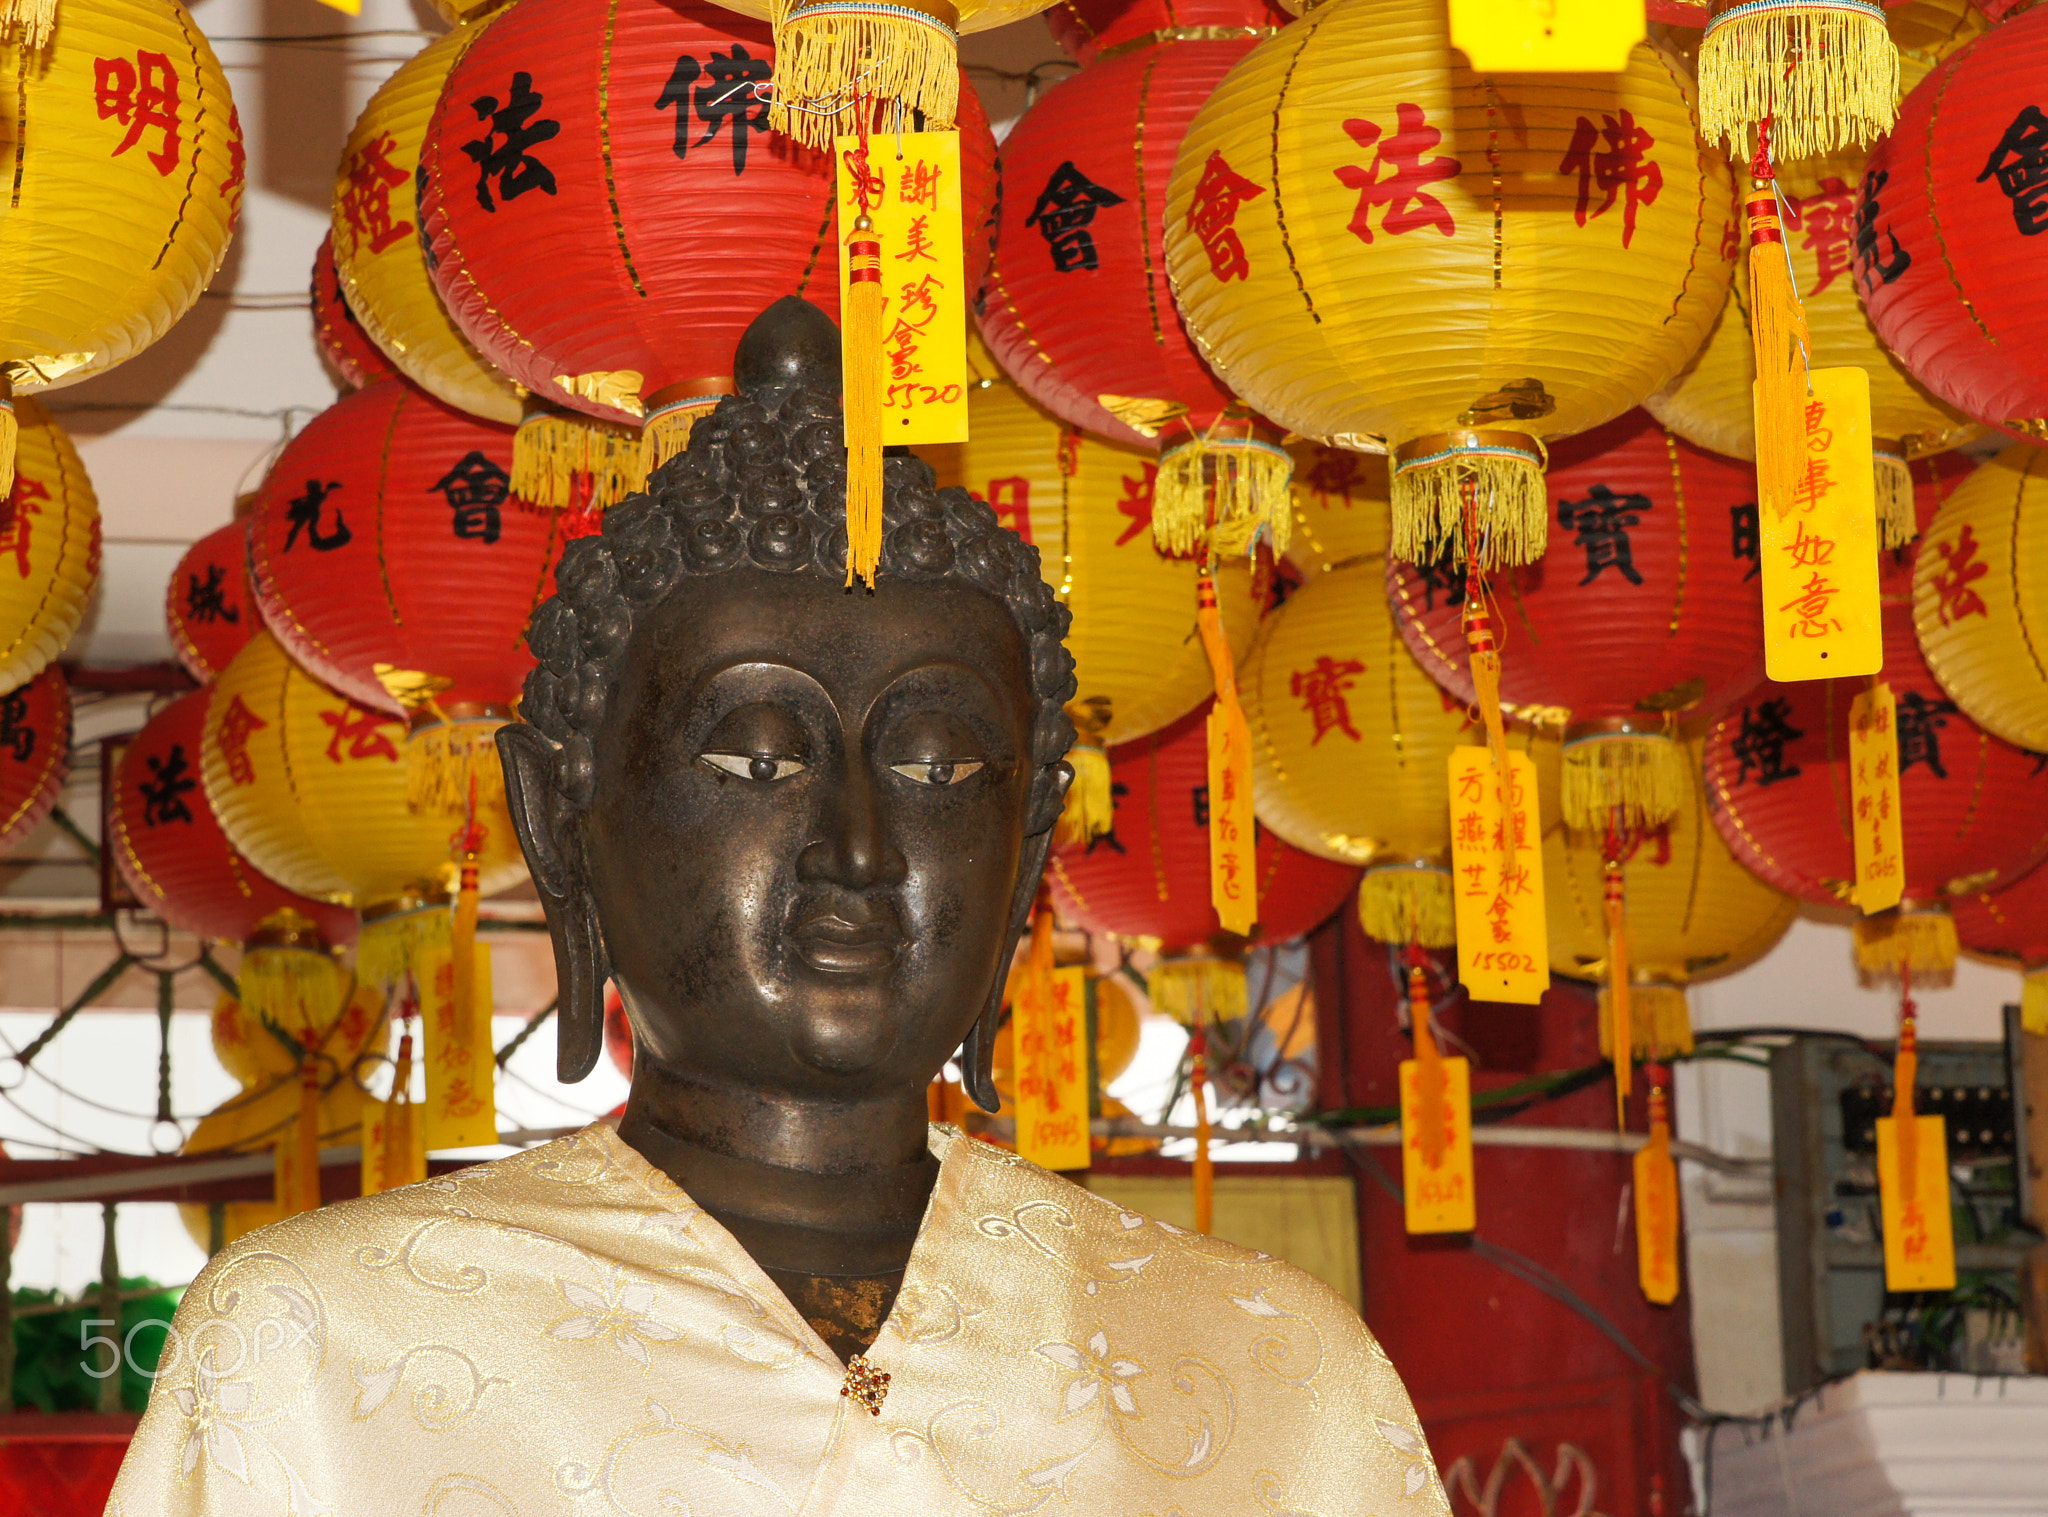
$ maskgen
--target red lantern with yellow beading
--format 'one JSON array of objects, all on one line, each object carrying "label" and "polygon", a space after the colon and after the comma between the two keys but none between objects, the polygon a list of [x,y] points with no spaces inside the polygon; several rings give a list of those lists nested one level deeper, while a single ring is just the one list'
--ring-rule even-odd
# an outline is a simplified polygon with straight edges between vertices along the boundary
[{"label": "red lantern with yellow beading", "polygon": [[60,655],[82,620],[99,575],[102,529],[97,499],[72,440],[39,403],[25,396],[12,403],[19,428],[13,453],[12,482],[0,504],[0,692],[31,679]]},{"label": "red lantern with yellow beading", "polygon": [[21,686],[0,695],[0,855],[5,853],[39,826],[55,806],[66,774],[71,742],[71,705],[67,681],[62,670],[53,666]]},{"label": "red lantern with yellow beading", "polygon": [[335,270],[331,230],[322,240],[313,265],[309,298],[316,342],[329,365],[350,389],[359,389],[377,379],[393,376],[398,371],[365,331],[349,305]]},{"label": "red lantern with yellow beading", "polygon": [[166,595],[166,622],[173,648],[182,666],[203,684],[215,678],[263,624],[248,579],[248,520],[239,518],[192,543],[173,570]]},{"label": "red lantern with yellow beading", "polygon": [[2048,866],[2042,866],[1995,891],[1983,891],[1957,898],[1951,907],[1960,946],[1972,954],[2011,964],[2022,970],[2021,1009],[2026,1032],[2036,1036],[2048,1036]]}]

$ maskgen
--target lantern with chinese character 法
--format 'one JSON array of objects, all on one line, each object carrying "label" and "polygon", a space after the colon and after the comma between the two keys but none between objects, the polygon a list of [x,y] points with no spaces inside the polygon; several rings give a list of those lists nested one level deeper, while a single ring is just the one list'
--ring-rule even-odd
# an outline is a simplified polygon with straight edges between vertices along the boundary
[{"label": "lantern with chinese character \u6cd5", "polygon": [[[1415,562],[1471,553],[1486,567],[1533,561],[1545,547],[1544,443],[1606,423],[1660,388],[1700,346],[1726,296],[1733,251],[1723,246],[1732,200],[1725,164],[1697,138],[1682,66],[1653,45],[1638,45],[1621,74],[1479,76],[1449,44],[1444,0],[1334,0],[1252,50],[1210,96],[1182,141],[1166,202],[1166,263],[1179,306],[1198,347],[1228,387],[1262,414],[1304,436],[1392,455],[1392,553]],[[1252,187],[1219,200],[1215,186],[1240,181]]]},{"label": "lantern with chinese character \u6cd5", "polygon": [[[1210,0],[1198,25],[1155,5],[1159,27],[1131,38],[1039,98],[1004,142],[1002,162],[1006,185],[980,328],[993,350],[1025,392],[1072,425],[1160,454],[1152,529],[1167,552],[1203,549],[1213,533],[1234,546],[1262,527],[1283,552],[1292,526],[1286,484],[1293,463],[1276,430],[1252,414],[1213,373],[1184,329],[1166,278],[1164,187],[1187,126],[1216,85],[1271,27],[1268,8],[1248,0],[1231,7]],[[1212,242],[1224,263],[1242,256],[1227,227],[1238,201],[1265,191],[1217,159],[1195,192]]]},{"label": "lantern with chinese character \u6cd5", "polygon": [[71,705],[67,681],[62,670],[52,667],[16,688],[0,694],[0,855],[37,829],[54,807],[65,779],[71,743]]},{"label": "lantern with chinese character \u6cd5", "polygon": [[221,265],[243,189],[243,143],[226,79],[202,32],[177,0],[66,0],[63,22],[44,46],[15,39],[4,46],[15,82],[8,111],[13,166],[11,199],[0,223],[0,348],[0,489],[5,489],[13,448],[12,396],[76,383],[130,359],[161,337],[191,307]]},{"label": "lantern with chinese character \u6cd5", "polygon": [[2048,337],[2048,305],[2039,276],[2043,235],[2048,229],[2048,130],[2037,82],[2048,69],[2048,10],[2016,15],[1955,51],[1906,97],[1896,129],[1870,152],[1858,209],[1856,271],[1863,303],[1879,339],[1932,394],[1975,419],[2037,441],[2048,441],[2048,368],[2037,357]]},{"label": "lantern with chinese character \u6cd5", "polygon": [[83,617],[100,571],[101,528],[98,502],[78,454],[67,433],[35,401],[22,397],[13,403],[19,424],[10,486],[0,504],[0,691],[13,688],[34,677],[63,651]]},{"label": "lantern with chinese character \u6cd5", "polygon": [[[1655,827],[1671,819],[1686,795],[1684,754],[1673,736],[1678,720],[1717,713],[1762,677],[1763,629],[1756,585],[1758,546],[1755,477],[1748,467],[1692,447],[1637,411],[1557,447],[1551,454],[1549,548],[1543,559],[1501,575],[1490,585],[1493,624],[1502,629],[1500,692],[1503,709],[1517,719],[1564,727],[1561,809],[1568,826],[1604,832],[1618,810],[1623,828]],[[1466,631],[1468,583],[1453,567],[1390,563],[1386,575],[1402,632],[1424,669],[1462,701],[1476,700]]]},{"label": "lantern with chinese character \u6cd5", "polygon": [[365,331],[349,305],[334,264],[331,230],[322,240],[315,258],[310,284],[309,300],[316,342],[325,360],[347,388],[358,389],[376,379],[389,377],[399,372]]},{"label": "lantern with chinese character \u6cd5", "polygon": [[174,652],[185,669],[203,684],[217,676],[263,624],[247,578],[248,535],[246,519],[238,519],[199,539],[184,553],[172,573],[166,596],[166,622]]},{"label": "lantern with chinese character \u6cd5", "polygon": [[[833,160],[768,129],[768,106],[753,90],[768,83],[777,61],[765,27],[697,0],[556,0],[510,8],[474,39],[455,64],[424,142],[421,204],[435,282],[454,320],[485,357],[539,399],[601,419],[643,426],[642,473],[682,451],[692,422],[732,391],[733,352],[745,328],[775,299],[795,294],[838,316]],[[963,89],[959,140],[965,225],[971,234],[984,225],[994,192],[994,141],[971,89]],[[967,238],[966,289],[977,289],[986,264],[986,237]]]},{"label": "lantern with chinese character \u6cd5", "polygon": [[2021,1009],[2025,1031],[2035,1036],[2048,1036],[2048,867],[2040,867],[1995,891],[1983,891],[1956,898],[1951,907],[1961,948],[1971,953],[2014,965],[2022,971]]}]

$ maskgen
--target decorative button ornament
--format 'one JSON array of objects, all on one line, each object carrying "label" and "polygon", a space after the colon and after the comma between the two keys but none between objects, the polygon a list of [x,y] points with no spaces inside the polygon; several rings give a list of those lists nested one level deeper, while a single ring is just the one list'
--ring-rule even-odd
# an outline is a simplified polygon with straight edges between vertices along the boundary
[{"label": "decorative button ornament", "polygon": [[856,1354],[847,1362],[844,1381],[840,1393],[842,1397],[849,1398],[872,1416],[879,1417],[891,1377],[888,1372],[876,1369],[864,1355]]}]

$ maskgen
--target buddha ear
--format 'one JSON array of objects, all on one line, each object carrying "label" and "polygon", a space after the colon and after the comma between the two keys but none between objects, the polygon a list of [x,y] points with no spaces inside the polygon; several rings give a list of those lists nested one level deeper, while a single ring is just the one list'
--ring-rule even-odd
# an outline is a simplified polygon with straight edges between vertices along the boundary
[{"label": "buddha ear", "polygon": [[1025,929],[1045,871],[1053,838],[1053,826],[1073,777],[1071,766],[1063,759],[1034,776],[1032,797],[1028,809],[1030,830],[1024,838],[998,972],[983,1009],[962,1043],[960,1058],[964,1090],[985,1113],[996,1114],[1002,1105],[992,1079],[992,1057],[1008,970]]},{"label": "buddha ear", "polygon": [[560,794],[555,783],[557,756],[553,745],[537,728],[515,721],[499,729],[496,742],[504,774],[508,809],[548,922],[558,978],[557,1023],[558,1079],[575,1084],[590,1073],[603,1049],[603,992],[610,970],[593,897],[588,887],[578,821],[580,812]]}]

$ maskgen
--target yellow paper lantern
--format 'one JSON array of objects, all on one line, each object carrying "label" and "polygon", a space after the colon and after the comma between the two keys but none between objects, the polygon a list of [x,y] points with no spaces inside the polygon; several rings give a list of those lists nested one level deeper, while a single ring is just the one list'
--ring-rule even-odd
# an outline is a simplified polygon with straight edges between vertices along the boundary
[{"label": "yellow paper lantern", "polygon": [[1445,947],[1453,943],[1448,762],[1452,747],[1474,740],[1464,708],[1444,694],[1410,654],[1388,605],[1382,563],[1370,560],[1317,576],[1266,619],[1240,680],[1252,740],[1255,806],[1259,821],[1289,843],[1325,858],[1367,866],[1358,909],[1369,937]]},{"label": "yellow paper lantern", "polygon": [[1305,579],[1367,559],[1385,559],[1390,533],[1388,474],[1381,460],[1350,450],[1303,442],[1289,447],[1294,463],[1290,489],[1294,524],[1286,556]]},{"label": "yellow paper lantern", "polygon": [[[0,49],[11,85],[0,108],[12,166],[12,188],[0,220],[0,400],[9,396],[74,384],[130,359],[160,338],[191,307],[221,265],[243,192],[243,143],[226,79],[201,31],[177,0],[66,0],[62,22],[39,52],[16,39]],[[0,413],[0,454],[11,453],[6,417]]]},{"label": "yellow paper lantern", "polygon": [[[450,834],[461,822],[431,808],[416,812],[407,804],[406,728],[404,722],[351,701],[327,688],[294,664],[269,632],[260,632],[217,679],[208,707],[201,759],[207,795],[230,841],[257,867],[292,891],[368,911],[410,898],[446,901],[455,890],[459,865],[451,857]],[[485,836],[480,861],[480,890],[487,895],[517,883],[524,873],[523,859],[502,801],[479,805]]]},{"label": "yellow paper lantern", "polygon": [[1619,415],[1662,387],[1700,346],[1725,298],[1734,253],[1725,241],[1733,203],[1727,165],[1697,138],[1684,70],[1653,44],[1638,45],[1621,74],[1478,76],[1449,45],[1444,0],[1333,0],[1255,48],[1217,88],[1190,128],[1176,162],[1165,209],[1167,263],[1186,324],[1224,381],[1252,407],[1300,435],[1392,455],[1393,553],[1416,561],[1463,550],[1461,523],[1471,494],[1487,566],[1531,561],[1546,542],[1542,441],[1581,432]]},{"label": "yellow paper lantern", "polygon": [[71,439],[37,403],[24,397],[13,402],[19,426],[12,488],[0,505],[0,693],[14,690],[34,677],[62,652],[77,628],[97,579],[100,559],[100,515],[94,491]]}]

